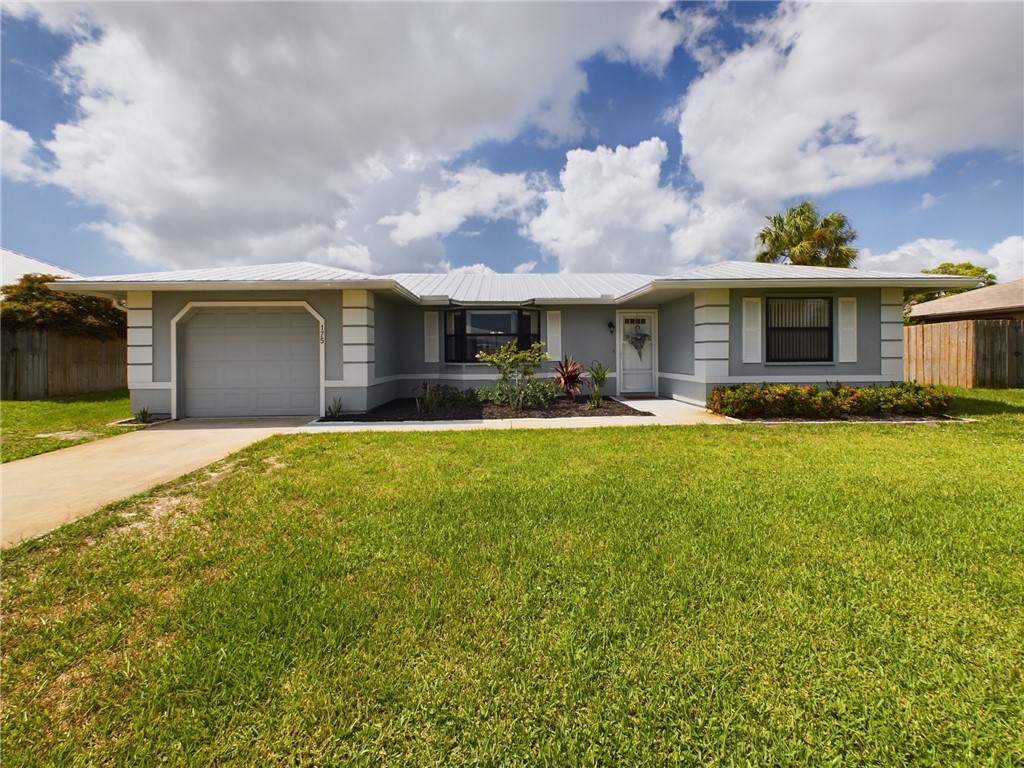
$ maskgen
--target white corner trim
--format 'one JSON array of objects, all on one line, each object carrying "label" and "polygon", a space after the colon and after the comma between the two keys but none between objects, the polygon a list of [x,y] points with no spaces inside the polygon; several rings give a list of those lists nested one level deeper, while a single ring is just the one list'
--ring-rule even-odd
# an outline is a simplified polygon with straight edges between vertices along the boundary
[{"label": "white corner trim", "polygon": [[177,419],[179,394],[178,379],[177,324],[194,309],[206,308],[281,307],[302,307],[318,321],[319,377],[319,417],[325,416],[325,319],[305,300],[286,300],[244,301],[189,301],[170,321],[171,373],[171,419]]}]

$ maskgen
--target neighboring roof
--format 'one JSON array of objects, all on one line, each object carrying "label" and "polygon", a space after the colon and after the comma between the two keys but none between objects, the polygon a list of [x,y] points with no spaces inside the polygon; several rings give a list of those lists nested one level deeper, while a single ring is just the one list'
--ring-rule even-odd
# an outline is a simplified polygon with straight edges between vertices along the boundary
[{"label": "neighboring roof", "polygon": [[53,275],[58,277],[79,278],[83,276],[69,270],[24,255],[7,249],[0,248],[0,285],[10,285],[18,282],[25,274]]},{"label": "neighboring roof", "polygon": [[466,273],[374,275],[305,262],[131,274],[60,280],[61,289],[106,295],[121,295],[130,290],[217,290],[326,289],[355,288],[391,291],[409,301],[424,304],[472,303],[543,304],[561,303],[618,304],[641,299],[667,299],[693,290],[716,287],[828,287],[839,283],[869,286],[932,289],[971,287],[977,282],[970,278],[741,262],[728,262],[697,268],[673,277],[661,278],[638,274],[526,274]]},{"label": "neighboring roof", "polygon": [[918,304],[911,308],[911,317],[920,318],[942,316],[988,314],[1004,312],[1024,312],[1024,279],[1002,283]]},{"label": "neighboring roof", "polygon": [[438,301],[462,303],[522,303],[533,301],[541,303],[555,301],[562,303],[613,303],[617,297],[650,283],[655,278],[649,275],[631,274],[485,274],[398,274],[390,276],[412,293],[418,295],[428,304],[433,297]]}]

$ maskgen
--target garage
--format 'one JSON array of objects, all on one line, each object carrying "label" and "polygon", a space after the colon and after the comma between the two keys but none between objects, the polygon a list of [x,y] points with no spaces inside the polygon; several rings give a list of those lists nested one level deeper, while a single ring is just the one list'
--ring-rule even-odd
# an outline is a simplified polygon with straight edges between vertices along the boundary
[{"label": "garage", "polygon": [[228,308],[198,308],[181,327],[180,341],[181,402],[180,415],[195,417],[315,415],[319,413],[319,323],[309,312],[299,307],[262,307]]}]

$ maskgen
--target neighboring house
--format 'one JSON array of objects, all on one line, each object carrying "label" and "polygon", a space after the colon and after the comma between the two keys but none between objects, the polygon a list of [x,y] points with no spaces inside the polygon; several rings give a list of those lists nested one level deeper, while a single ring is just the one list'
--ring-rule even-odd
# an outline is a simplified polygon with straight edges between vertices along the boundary
[{"label": "neighboring house", "polygon": [[703,404],[712,386],[743,382],[886,383],[903,378],[903,290],[938,290],[974,285],[970,278],[726,261],[666,278],[626,274],[407,274],[378,276],[307,263],[206,269],[66,280],[53,284],[61,289],[106,295],[128,306],[128,375],[133,411],[146,407],[151,413],[184,416],[323,414],[326,405],[339,397],[346,412],[364,411],[396,398],[409,396],[423,380],[467,387],[493,380],[493,370],[475,361],[475,354],[514,340],[523,345],[542,340],[553,360],[569,353],[587,366],[595,359],[612,366],[611,392],[618,395],[658,395]]},{"label": "neighboring house", "polygon": [[1002,283],[914,305],[910,311],[910,318],[927,323],[961,320],[982,319],[1024,320],[1024,279]]},{"label": "neighboring house", "polygon": [[81,278],[82,276],[76,273],[4,248],[0,248],[0,285],[11,285],[17,283],[25,274],[50,275],[63,278]]},{"label": "neighboring house", "polygon": [[[110,315],[118,315],[114,327],[123,330],[124,317],[97,300],[84,300],[80,297],[70,297],[70,302],[36,293],[39,280],[22,291],[18,300],[0,295],[4,302],[4,318],[0,334],[0,396],[5,400],[38,400],[94,392],[126,388],[126,349],[123,337],[111,339],[86,338],[110,326]],[[69,270],[5,249],[0,249],[0,280],[4,286],[16,286],[27,276],[54,276],[83,280],[87,279]]]}]

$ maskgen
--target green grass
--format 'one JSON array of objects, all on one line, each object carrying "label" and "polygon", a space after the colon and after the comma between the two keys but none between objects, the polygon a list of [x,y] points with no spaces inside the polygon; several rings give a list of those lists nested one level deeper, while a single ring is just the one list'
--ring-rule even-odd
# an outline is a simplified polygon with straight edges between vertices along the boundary
[{"label": "green grass", "polygon": [[294,435],[273,437],[204,470],[5,553],[3,586],[2,664],[4,760],[12,765],[743,765],[1020,765],[1024,759],[1024,392],[966,392],[956,408],[979,419],[973,424],[762,426]]},{"label": "green grass", "polygon": [[[0,443],[0,460],[7,462],[129,431],[135,427],[109,427],[111,422],[132,417],[127,389],[42,401],[19,401],[7,400],[0,403],[0,429],[2,436]],[[41,438],[36,435],[78,431],[86,434],[74,439]]]}]

